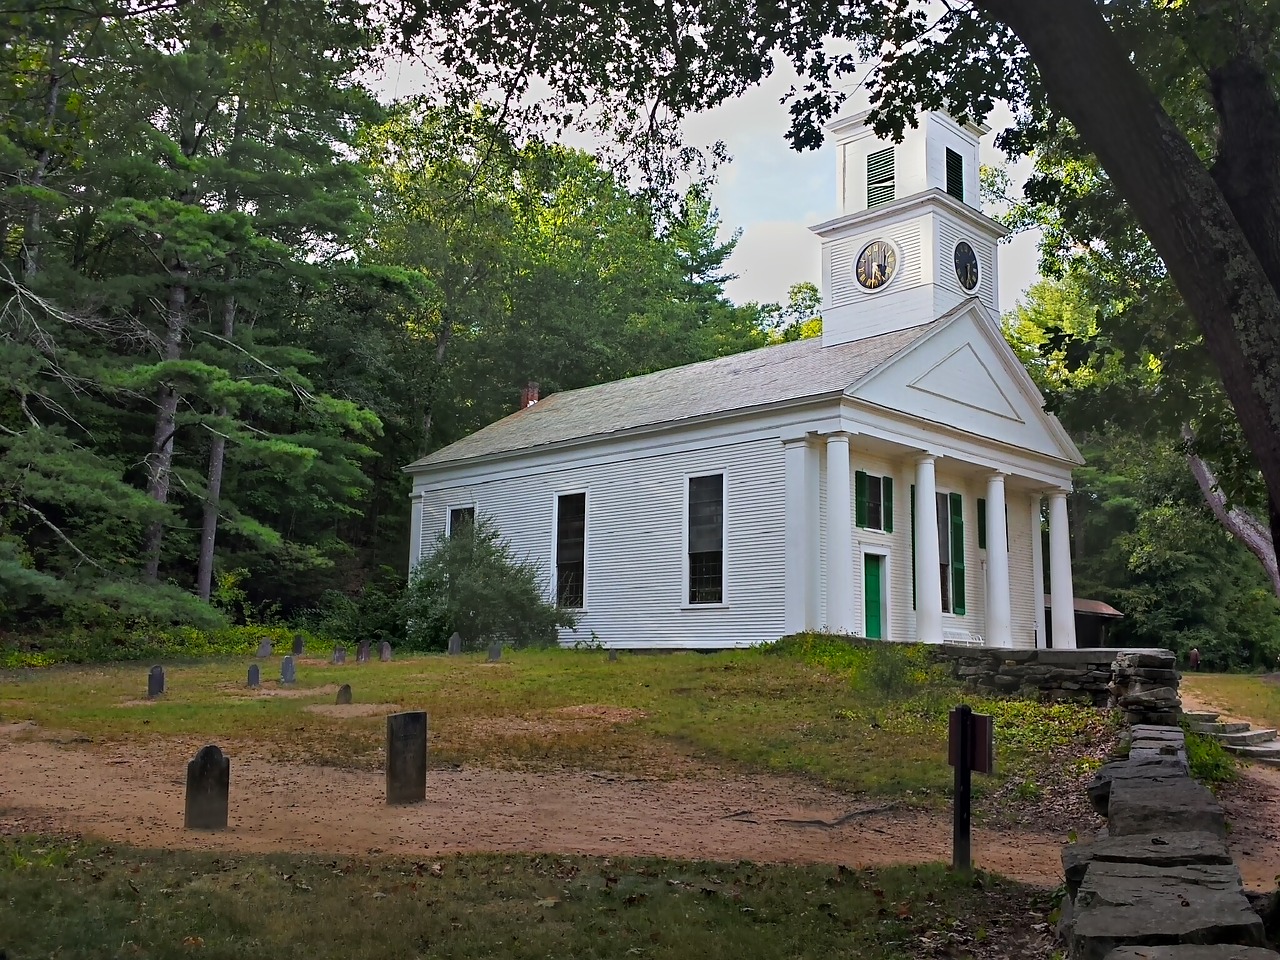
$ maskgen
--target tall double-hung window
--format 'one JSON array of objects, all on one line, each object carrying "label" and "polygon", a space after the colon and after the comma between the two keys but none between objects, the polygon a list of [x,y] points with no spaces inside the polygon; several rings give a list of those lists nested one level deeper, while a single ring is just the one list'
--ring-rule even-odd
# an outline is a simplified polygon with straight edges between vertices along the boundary
[{"label": "tall double-hung window", "polygon": [[556,582],[556,601],[558,606],[569,609],[581,609],[585,608],[586,538],[586,493],[569,493],[558,495],[556,501],[555,560]]},{"label": "tall double-hung window", "polygon": [[725,477],[723,473],[688,478],[687,555],[687,600],[689,604],[716,604],[724,602],[725,504]]}]

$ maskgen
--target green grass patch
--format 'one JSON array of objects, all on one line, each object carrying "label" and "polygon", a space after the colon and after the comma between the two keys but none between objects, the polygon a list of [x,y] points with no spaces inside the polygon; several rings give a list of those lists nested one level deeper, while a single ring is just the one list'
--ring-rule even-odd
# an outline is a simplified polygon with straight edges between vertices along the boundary
[{"label": "green grass patch", "polygon": [[[625,655],[611,664],[603,651],[531,650],[507,652],[499,664],[487,665],[480,655],[406,657],[387,664],[302,664],[294,697],[252,692],[244,687],[248,658],[167,665],[167,695],[155,704],[144,703],[144,665],[65,667],[0,675],[0,715],[102,741],[195,738],[258,750],[273,757],[376,769],[386,727],[382,717],[335,717],[306,710],[309,706],[332,703],[335,685],[351,683],[357,704],[387,704],[430,712],[432,762],[503,766],[551,765],[662,775],[678,767],[675,757],[737,769],[801,775],[853,792],[900,796],[908,803],[941,803],[949,791],[953,773],[946,763],[947,711],[962,700],[996,717],[998,776],[974,783],[979,795],[996,788],[1006,775],[1044,780],[1046,769],[1083,755],[1109,730],[1108,714],[1088,708],[963,696],[957,685],[922,658],[917,648],[882,644],[867,648],[827,641],[809,648],[781,647],[702,654]],[[279,660],[262,661],[264,679],[278,678]]]},{"label": "green grass patch", "polygon": [[155,958],[364,960],[376,957],[632,958],[851,957],[873,960],[981,955],[998,945],[1000,955],[1043,956],[1045,918],[1049,914],[1048,894],[984,874],[962,879],[938,865],[869,870],[540,856],[467,856],[430,861],[334,859],[292,856],[253,857],[111,848],[92,843],[27,838],[0,842],[0,927],[10,958]]},{"label": "green grass patch", "polygon": [[1184,732],[1188,766],[1192,777],[1204,784],[1214,786],[1235,781],[1239,777],[1236,758],[1215,738],[1194,732],[1189,722],[1183,721],[1182,726]]},{"label": "green grass patch", "polygon": [[15,670],[69,664],[111,663],[144,660],[187,661],[220,656],[252,656],[263,640],[269,640],[278,654],[290,653],[295,635],[303,636],[305,654],[320,657],[332,652],[332,643],[308,631],[301,631],[281,626],[240,625],[216,629],[181,627],[162,629],[139,628],[115,631],[83,631],[11,640],[0,646],[0,670]]},{"label": "green grass patch", "polygon": [[1181,689],[1226,714],[1245,718],[1265,726],[1280,729],[1280,684],[1258,675],[1184,673]]}]

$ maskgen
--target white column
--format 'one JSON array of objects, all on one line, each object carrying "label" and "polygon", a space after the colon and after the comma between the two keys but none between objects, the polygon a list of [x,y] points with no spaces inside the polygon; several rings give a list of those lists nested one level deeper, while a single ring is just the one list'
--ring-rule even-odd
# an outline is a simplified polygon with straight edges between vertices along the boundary
[{"label": "white column", "polygon": [[806,446],[806,491],[805,512],[807,528],[810,532],[810,547],[806,562],[806,580],[805,587],[806,621],[811,629],[818,629],[823,623],[821,606],[822,600],[820,591],[822,572],[822,564],[820,530],[820,512],[821,494],[820,457],[821,449],[815,442]]},{"label": "white column", "polygon": [[826,442],[827,466],[827,528],[828,532],[827,591],[828,629],[837,633],[846,633],[854,631],[853,600],[855,590],[852,551],[852,514],[849,435],[841,433],[828,435]]},{"label": "white column", "polygon": [[1076,645],[1074,618],[1074,604],[1066,491],[1052,491],[1049,497],[1051,608],[1053,645],[1055,649],[1074,649]]},{"label": "white column", "polygon": [[1036,647],[1045,648],[1047,636],[1045,614],[1044,595],[1047,591],[1045,585],[1043,559],[1042,528],[1042,498],[1037,494],[1032,497],[1030,509],[1033,593],[1035,615]]},{"label": "white column", "polygon": [[785,614],[784,628],[787,634],[802,632],[816,626],[809,620],[810,556],[814,551],[812,526],[809,522],[810,513],[808,469],[810,464],[808,446],[804,437],[784,440],[785,488]]},{"label": "white column", "polygon": [[422,515],[423,493],[415,492],[410,495],[410,521],[409,570],[411,574],[421,559]]},{"label": "white column", "polygon": [[938,643],[943,642],[941,585],[934,456],[923,456],[917,461],[915,487],[916,625],[917,639],[923,642]]},{"label": "white column", "polygon": [[986,629],[987,645],[995,647],[1011,647],[1013,643],[1005,489],[1004,474],[996,473],[988,477],[986,500],[987,592]]}]

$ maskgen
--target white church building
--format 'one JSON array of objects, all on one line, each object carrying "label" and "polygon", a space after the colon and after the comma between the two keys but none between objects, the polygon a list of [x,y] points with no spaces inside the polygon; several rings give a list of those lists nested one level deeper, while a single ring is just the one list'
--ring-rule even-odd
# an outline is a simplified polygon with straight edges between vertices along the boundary
[{"label": "white church building", "polygon": [[479,514],[490,516],[516,551],[544,567],[548,599],[582,612],[578,628],[561,632],[561,643],[590,642],[621,648],[717,648],[753,645],[810,629],[874,638],[1029,648],[1046,645],[1042,511],[1048,502],[1052,645],[1076,646],[1067,507],[1072,470],[1083,459],[998,330],[997,243],[1005,230],[979,211],[978,144],[986,130],[931,112],[899,144],[878,140],[859,113],[829,127],[837,152],[839,216],[812,228],[822,241],[823,336],[548,396],[406,467],[412,478],[411,562],[417,563],[439,535]]}]

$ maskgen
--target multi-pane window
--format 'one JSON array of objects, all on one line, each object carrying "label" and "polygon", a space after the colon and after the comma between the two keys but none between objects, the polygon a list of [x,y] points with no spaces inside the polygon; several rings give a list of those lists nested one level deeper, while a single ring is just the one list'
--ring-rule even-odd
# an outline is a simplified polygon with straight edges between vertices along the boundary
[{"label": "multi-pane window", "polygon": [[894,147],[888,147],[867,156],[867,207],[872,208],[892,202],[895,198],[894,159]]},{"label": "multi-pane window", "polygon": [[723,603],[724,553],[724,474],[691,477],[688,482],[688,603],[693,604]]},{"label": "multi-pane window", "polygon": [[891,477],[883,477],[868,474],[858,470],[855,475],[855,521],[858,527],[889,532],[893,532],[893,481]]},{"label": "multi-pane window", "polygon": [[556,504],[556,601],[558,606],[570,609],[582,609],[585,605],[586,499],[586,493],[559,494]]},{"label": "multi-pane window", "polygon": [[962,497],[960,493],[937,493],[937,531],[939,547],[940,577],[943,611],[960,615],[965,614],[965,586],[964,531]]},{"label": "multi-pane window", "polygon": [[957,152],[947,147],[945,152],[946,180],[946,192],[950,195],[963,202],[965,198],[964,185],[964,170],[963,157]]},{"label": "multi-pane window", "polygon": [[474,525],[475,517],[475,506],[470,506],[450,508],[448,514],[448,527],[447,532],[450,537],[455,537],[470,529]]}]

